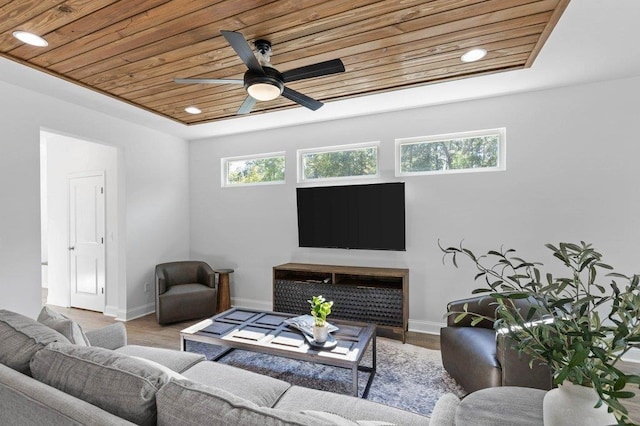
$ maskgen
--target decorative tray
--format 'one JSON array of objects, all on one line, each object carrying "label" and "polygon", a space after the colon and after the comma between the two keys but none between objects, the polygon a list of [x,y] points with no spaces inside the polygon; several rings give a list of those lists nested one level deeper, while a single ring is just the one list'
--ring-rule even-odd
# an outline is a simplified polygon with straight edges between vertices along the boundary
[{"label": "decorative tray", "polygon": [[311,346],[316,349],[321,349],[326,350],[336,348],[338,341],[330,334],[327,336],[327,340],[323,343],[316,342],[314,338],[303,332],[303,335],[309,344]]}]

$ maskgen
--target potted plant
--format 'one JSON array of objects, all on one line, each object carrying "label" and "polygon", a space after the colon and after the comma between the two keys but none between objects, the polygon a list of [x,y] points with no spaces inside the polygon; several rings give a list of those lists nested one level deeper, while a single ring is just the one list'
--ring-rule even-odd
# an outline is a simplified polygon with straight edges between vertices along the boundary
[{"label": "potted plant", "polygon": [[327,316],[331,313],[331,309],[333,305],[333,301],[328,301],[321,295],[319,296],[312,296],[312,299],[307,301],[311,304],[311,313],[314,318],[314,323],[313,332],[314,340],[318,343],[323,343],[327,340],[328,334],[328,326],[326,320]]},{"label": "potted plant", "polygon": [[[448,257],[457,268],[459,255],[468,258],[480,270],[474,278],[484,284],[472,293],[486,293],[496,299],[497,320],[494,325],[498,332],[507,333],[520,353],[527,353],[536,361],[541,361],[549,365],[559,391],[566,390],[573,384],[592,388],[597,395],[591,405],[603,409],[603,402],[608,412],[613,414],[619,424],[629,424],[628,412],[620,400],[633,397],[634,393],[625,388],[628,384],[640,385],[640,376],[623,373],[616,365],[623,355],[640,344],[640,279],[638,275],[628,276],[614,272],[612,267],[602,262],[602,255],[589,244],[583,242],[579,244],[560,243],[557,247],[551,244],[545,245],[568,270],[567,276],[556,276],[549,272],[543,272],[541,263],[527,261],[517,256],[514,249],[496,251],[492,250],[481,256],[477,256],[461,244],[457,247],[441,248],[444,253],[443,263]],[[512,300],[528,298],[532,306],[525,312],[513,308]],[[466,311],[466,306],[462,312],[454,313],[457,321],[467,315],[475,315],[474,324],[482,320],[478,315]],[[547,423],[547,401],[553,390],[544,398],[545,426]],[[599,272],[606,271],[607,282],[602,284]]]}]

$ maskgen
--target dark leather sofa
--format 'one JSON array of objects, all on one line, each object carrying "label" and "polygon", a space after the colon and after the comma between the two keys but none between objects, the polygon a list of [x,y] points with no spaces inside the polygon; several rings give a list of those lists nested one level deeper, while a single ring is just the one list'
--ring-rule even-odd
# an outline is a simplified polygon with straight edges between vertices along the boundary
[{"label": "dark leather sofa", "polygon": [[217,308],[217,291],[215,283],[215,274],[211,267],[205,262],[199,261],[180,261],[160,264],[156,266],[156,293],[155,297],[156,305],[156,316],[158,324],[166,324],[193,319],[209,317],[215,315]]},{"label": "dark leather sofa", "polygon": [[[474,326],[470,325],[474,317],[469,315],[457,323],[454,322],[456,315],[448,315],[447,326],[441,329],[440,338],[443,365],[447,372],[469,393],[485,388],[503,386],[518,386],[548,390],[552,388],[552,378],[548,366],[535,362],[532,368],[529,367],[530,357],[525,354],[520,354],[512,347],[508,337],[495,332],[492,321],[484,320]],[[450,302],[447,307],[447,312],[463,312],[463,305],[468,303],[468,311],[496,319],[496,299],[486,295]],[[516,308],[528,309],[525,300],[514,301]]]}]

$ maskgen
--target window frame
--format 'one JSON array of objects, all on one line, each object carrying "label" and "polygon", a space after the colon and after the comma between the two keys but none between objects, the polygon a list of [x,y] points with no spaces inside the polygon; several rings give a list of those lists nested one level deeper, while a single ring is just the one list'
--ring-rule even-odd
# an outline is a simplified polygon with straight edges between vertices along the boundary
[{"label": "window frame", "polygon": [[[313,182],[322,182],[341,181],[359,179],[374,179],[380,177],[380,141],[370,142],[320,147],[314,148],[299,149],[296,153],[297,161],[297,182],[301,184]],[[361,149],[376,148],[376,173],[371,175],[359,175],[343,176],[320,178],[304,178],[304,163],[303,158],[305,154],[329,153],[338,152],[363,150]]]},{"label": "window frame", "polygon": [[[491,172],[502,171],[506,171],[506,128],[497,128],[463,132],[458,132],[445,134],[406,138],[399,138],[395,140],[395,176],[399,177],[422,176],[426,175],[449,174]],[[498,164],[494,167],[488,167],[457,169],[435,170],[426,171],[406,172],[401,171],[402,160],[401,155],[401,149],[403,145],[426,143],[433,143],[446,141],[454,139],[462,139],[493,135],[498,135]]]},{"label": "window frame", "polygon": [[[273,185],[279,185],[286,184],[286,152],[284,151],[275,152],[229,157],[225,157],[221,158],[221,187],[226,188],[232,188],[252,186]],[[229,162],[243,161],[276,158],[280,157],[284,158],[285,164],[285,168],[283,180],[263,182],[239,183],[229,183]]]}]

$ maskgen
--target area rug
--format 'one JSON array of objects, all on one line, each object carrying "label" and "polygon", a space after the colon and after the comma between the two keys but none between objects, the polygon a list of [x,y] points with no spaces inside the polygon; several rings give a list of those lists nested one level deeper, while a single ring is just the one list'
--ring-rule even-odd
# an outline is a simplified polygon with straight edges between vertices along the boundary
[{"label": "area rug", "polygon": [[[462,397],[466,392],[447,374],[442,365],[440,351],[431,350],[386,338],[377,337],[377,370],[367,399],[427,416],[431,413],[436,402],[443,395],[450,392]],[[235,350],[218,362],[220,362],[280,379],[296,385],[350,395],[352,387],[352,370],[317,364],[264,354],[260,354],[242,350]],[[210,360],[222,351],[223,347],[204,343],[187,341],[188,352],[202,353]],[[362,395],[370,373],[359,372],[359,395]],[[372,365],[369,348],[362,365],[368,366]]]}]

